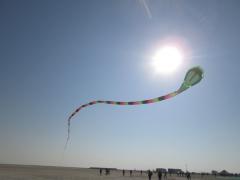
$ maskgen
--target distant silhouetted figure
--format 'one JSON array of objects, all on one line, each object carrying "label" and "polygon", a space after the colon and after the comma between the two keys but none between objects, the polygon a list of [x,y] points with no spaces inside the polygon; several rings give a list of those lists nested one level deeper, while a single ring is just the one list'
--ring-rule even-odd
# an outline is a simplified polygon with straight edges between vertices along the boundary
[{"label": "distant silhouetted figure", "polygon": [[167,179],[167,172],[165,172],[164,175],[164,179]]},{"label": "distant silhouetted figure", "polygon": [[101,167],[99,171],[100,175],[102,175],[102,171]]},{"label": "distant silhouetted figure", "polygon": [[162,178],[162,172],[160,171],[158,171],[158,180],[161,180]]},{"label": "distant silhouetted figure", "polygon": [[151,180],[151,178],[153,174],[151,170],[148,170],[148,179]]},{"label": "distant silhouetted figure", "polygon": [[124,177],[125,175],[125,170],[123,168],[122,173]]},{"label": "distant silhouetted figure", "polygon": [[109,175],[110,173],[110,169],[106,168],[105,171],[105,175]]},{"label": "distant silhouetted figure", "polygon": [[187,180],[191,180],[191,176],[190,172],[187,172],[186,174]]},{"label": "distant silhouetted figure", "polygon": [[132,170],[130,170],[130,176],[132,176]]},{"label": "distant silhouetted figure", "polygon": [[140,172],[142,176],[142,169]]}]

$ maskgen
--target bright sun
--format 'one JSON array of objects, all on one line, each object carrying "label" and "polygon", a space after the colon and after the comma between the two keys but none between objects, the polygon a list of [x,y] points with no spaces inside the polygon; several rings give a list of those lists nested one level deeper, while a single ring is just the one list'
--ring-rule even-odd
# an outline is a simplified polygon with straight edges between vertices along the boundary
[{"label": "bright sun", "polygon": [[173,72],[181,65],[183,58],[183,56],[179,49],[173,46],[164,46],[163,48],[159,49],[153,57],[152,60],[153,58],[152,64],[154,68],[157,73],[169,74]]}]

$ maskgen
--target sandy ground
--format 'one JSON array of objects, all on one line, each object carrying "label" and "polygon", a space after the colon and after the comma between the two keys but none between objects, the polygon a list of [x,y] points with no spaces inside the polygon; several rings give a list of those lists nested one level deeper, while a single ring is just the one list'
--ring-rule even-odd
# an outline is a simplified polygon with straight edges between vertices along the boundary
[{"label": "sandy ground", "polygon": [[[53,167],[41,166],[29,166],[9,165],[0,165],[0,180],[99,180],[107,179],[130,180],[148,180],[147,174],[143,173],[142,175],[138,172],[133,171],[133,176],[131,177],[130,178],[129,171],[126,171],[126,173],[124,177],[122,175],[122,171],[116,170],[112,170],[109,176],[104,175],[105,171],[103,171],[103,175],[101,177],[99,174],[99,170],[92,169],[78,168]],[[202,179],[201,178],[197,176],[193,176],[191,180],[216,180],[216,178],[210,176]],[[186,180],[186,178],[182,177],[173,176],[169,176],[167,180]],[[153,174],[152,180],[157,180],[157,175]]]}]

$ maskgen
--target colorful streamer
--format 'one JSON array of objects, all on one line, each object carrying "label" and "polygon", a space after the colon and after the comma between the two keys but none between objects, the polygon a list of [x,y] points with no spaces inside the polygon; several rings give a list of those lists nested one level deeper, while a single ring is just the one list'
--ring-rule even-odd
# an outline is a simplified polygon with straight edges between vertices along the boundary
[{"label": "colorful streamer", "polygon": [[184,81],[181,86],[178,90],[170,93],[166,95],[158,97],[151,99],[144,100],[138,101],[132,101],[128,102],[120,101],[111,101],[99,100],[90,102],[86,104],[82,105],[73,112],[68,119],[68,135],[67,142],[68,142],[70,135],[70,123],[72,118],[81,110],[86,107],[93,105],[103,103],[101,104],[120,105],[137,105],[148,104],[157,102],[171,98],[181,93],[191,87],[195,85],[201,81],[203,77],[203,70],[199,67],[194,67],[189,70],[188,71],[185,76]]}]

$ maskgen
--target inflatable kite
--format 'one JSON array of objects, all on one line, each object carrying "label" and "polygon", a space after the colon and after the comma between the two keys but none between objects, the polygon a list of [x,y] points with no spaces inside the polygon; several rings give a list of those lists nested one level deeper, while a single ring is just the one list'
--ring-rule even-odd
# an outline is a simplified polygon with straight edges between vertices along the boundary
[{"label": "inflatable kite", "polygon": [[96,104],[103,103],[101,104],[120,105],[137,105],[148,104],[157,102],[171,98],[181,93],[191,87],[195,85],[201,81],[203,77],[203,70],[199,67],[194,67],[189,70],[188,71],[185,76],[184,81],[178,90],[170,93],[166,95],[158,97],[151,99],[144,100],[138,101],[122,102],[124,101],[108,101],[102,100],[92,101],[86,104],[82,105],[73,112],[68,119],[68,136],[67,141],[68,143],[70,132],[70,122],[73,117],[74,116],[81,110],[86,107],[89,106]]}]

